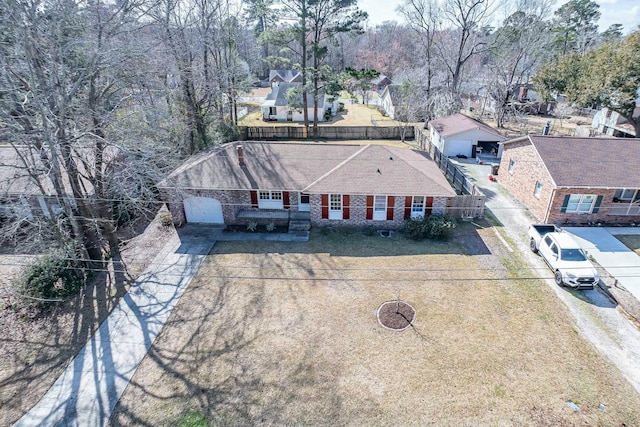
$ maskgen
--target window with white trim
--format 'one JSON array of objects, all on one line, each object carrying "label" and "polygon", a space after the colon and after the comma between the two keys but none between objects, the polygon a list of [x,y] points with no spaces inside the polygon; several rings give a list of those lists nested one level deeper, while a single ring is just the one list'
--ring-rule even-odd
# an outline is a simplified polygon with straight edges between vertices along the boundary
[{"label": "window with white trim", "polygon": [[334,211],[338,210],[342,210],[342,195],[340,194],[330,194],[330,210],[334,210]]},{"label": "window with white trim", "polygon": [[640,194],[639,195],[640,190],[632,189],[618,189],[615,193],[614,198],[620,201],[632,201],[639,198]]},{"label": "window with white trim", "polygon": [[425,206],[425,196],[413,196],[413,198],[411,210],[411,216],[412,218],[424,216]]},{"label": "window with white trim", "polygon": [[543,186],[543,184],[538,181],[536,181],[536,185],[534,191],[534,196],[539,199],[540,197]]},{"label": "window with white trim", "polygon": [[282,191],[266,191],[263,190],[259,191],[259,199],[262,200],[282,200],[283,198]]},{"label": "window with white trim", "polygon": [[596,195],[589,195],[573,194],[570,195],[566,209],[566,212],[586,213],[590,213],[593,209],[596,201]]},{"label": "window with white trim", "polygon": [[258,190],[258,209],[283,209],[283,191],[276,191]]},{"label": "window with white trim", "polygon": [[511,158],[509,165],[508,171],[511,175],[513,173],[515,165],[515,161],[512,159]]}]

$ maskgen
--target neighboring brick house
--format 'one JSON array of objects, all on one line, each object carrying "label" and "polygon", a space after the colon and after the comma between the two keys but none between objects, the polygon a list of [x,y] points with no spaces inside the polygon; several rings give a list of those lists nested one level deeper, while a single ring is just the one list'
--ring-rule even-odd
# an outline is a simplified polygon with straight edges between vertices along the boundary
[{"label": "neighboring brick house", "polygon": [[635,140],[624,138],[587,138],[529,135],[504,142],[498,180],[507,190],[526,206],[539,221],[562,225],[599,224],[640,224],[640,154]]},{"label": "neighboring brick house", "polygon": [[476,158],[478,153],[491,154],[498,158],[502,155],[499,143],[508,139],[490,126],[480,121],[460,113],[455,114],[442,118],[429,121],[430,139],[432,144],[442,153],[447,157],[458,156],[465,156],[469,158]]},{"label": "neighboring brick house", "polygon": [[252,218],[260,218],[258,214],[265,213],[264,218],[288,219],[288,212],[309,212],[308,217],[312,225],[372,226],[393,229],[401,228],[406,218],[432,214],[446,214],[448,201],[457,196],[437,166],[426,153],[403,148],[380,145],[358,145],[276,142],[238,142],[227,144],[192,157],[158,185],[177,225],[187,222],[239,224],[250,214]]}]

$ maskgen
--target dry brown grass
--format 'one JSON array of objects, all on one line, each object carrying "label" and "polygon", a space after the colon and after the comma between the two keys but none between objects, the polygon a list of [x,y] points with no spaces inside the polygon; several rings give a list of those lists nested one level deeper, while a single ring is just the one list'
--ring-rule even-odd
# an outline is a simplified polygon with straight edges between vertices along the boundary
[{"label": "dry brown grass", "polygon": [[[480,231],[485,242],[467,225],[454,243],[413,242],[396,235],[389,239],[337,232],[326,235],[314,233],[309,243],[218,243],[185,294],[122,397],[111,420],[111,425],[172,425],[191,409],[205,414],[214,425],[469,425],[637,425],[640,418],[640,397],[611,365],[577,334],[569,314],[545,283],[519,278],[528,274],[518,265],[497,255],[501,248],[491,229]],[[378,305],[400,297],[418,310],[414,327],[402,332],[391,332],[378,325],[375,314]],[[575,414],[565,404],[570,398],[581,407]],[[604,412],[597,408],[601,402],[607,406]],[[503,265],[516,266],[514,270],[504,270]]]},{"label": "dry brown grass", "polygon": [[[72,359],[85,344],[127,290],[131,281],[143,271],[175,230],[170,231],[160,227],[157,219],[148,226],[145,234],[135,236],[136,231],[131,231],[127,237],[131,239],[123,250],[122,255],[128,274],[100,273],[79,295],[42,312],[25,305],[24,301],[16,297],[17,288],[7,281],[3,286],[7,292],[0,293],[0,426],[11,425],[38,402],[64,370]],[[0,274],[13,273],[0,263]]]},{"label": "dry brown grass", "polygon": [[[397,123],[388,117],[385,117],[373,106],[358,104],[345,104],[344,110],[340,112],[328,122],[320,122],[318,126],[373,126],[372,118],[376,121],[379,126],[397,126]],[[274,122],[263,122],[260,110],[251,112],[245,116],[239,121],[239,125],[244,126],[303,126],[302,122]]]},{"label": "dry brown grass", "polygon": [[619,240],[626,246],[640,256],[640,235],[614,235]]},{"label": "dry brown grass", "polygon": [[504,128],[501,129],[497,128],[497,122],[492,118],[486,115],[481,117],[475,112],[462,111],[462,113],[467,114],[480,119],[484,122],[495,128],[508,137],[514,137],[534,133],[541,134],[546,122],[550,120],[550,135],[562,135],[573,136],[577,126],[590,127],[593,118],[580,116],[573,116],[569,118],[560,120],[554,117],[533,115],[522,115],[515,120],[511,120],[505,124]]}]

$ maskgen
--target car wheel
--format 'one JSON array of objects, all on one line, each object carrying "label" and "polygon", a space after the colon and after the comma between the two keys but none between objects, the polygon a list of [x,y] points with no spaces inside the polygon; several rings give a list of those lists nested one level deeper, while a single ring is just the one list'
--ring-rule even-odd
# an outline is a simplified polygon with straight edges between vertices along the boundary
[{"label": "car wheel", "polygon": [[535,240],[532,237],[530,240],[530,248],[533,253],[537,253],[538,251]]},{"label": "car wheel", "polygon": [[556,271],[554,276],[556,284],[560,286],[563,286],[564,283],[563,282],[562,274],[560,271]]}]

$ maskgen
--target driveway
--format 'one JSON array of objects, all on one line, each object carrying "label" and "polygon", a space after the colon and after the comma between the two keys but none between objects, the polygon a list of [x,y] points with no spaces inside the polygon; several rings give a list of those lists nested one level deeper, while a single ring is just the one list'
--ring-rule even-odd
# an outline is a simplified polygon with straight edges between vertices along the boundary
[{"label": "driveway", "polygon": [[567,227],[563,229],[572,234],[583,249],[593,256],[598,263],[636,298],[640,302],[640,257],[632,251],[614,236],[621,235],[640,234],[640,228],[622,227]]},{"label": "driveway", "polygon": [[219,230],[204,227],[190,226],[181,229],[176,237],[170,240],[148,268],[138,279],[67,368],[39,402],[13,426],[102,426],[107,424],[112,411],[137,368],[158,335],[168,317],[214,244]]},{"label": "driveway", "polygon": [[[499,175],[497,182],[489,181],[490,166],[454,161],[474,180],[476,184],[487,197],[486,207],[500,223],[503,231],[515,247],[513,248],[523,254],[533,267],[535,272],[548,283],[574,316],[577,329],[588,340],[616,366],[640,394],[640,332],[616,307],[607,297],[597,290],[583,291],[569,291],[556,285],[549,269],[539,256],[532,253],[528,247],[527,227],[532,223],[537,222],[523,205],[512,197],[499,183]],[[611,259],[617,256],[607,253],[611,245],[602,245],[600,252]],[[589,249],[592,254],[597,258],[594,249]]]}]

